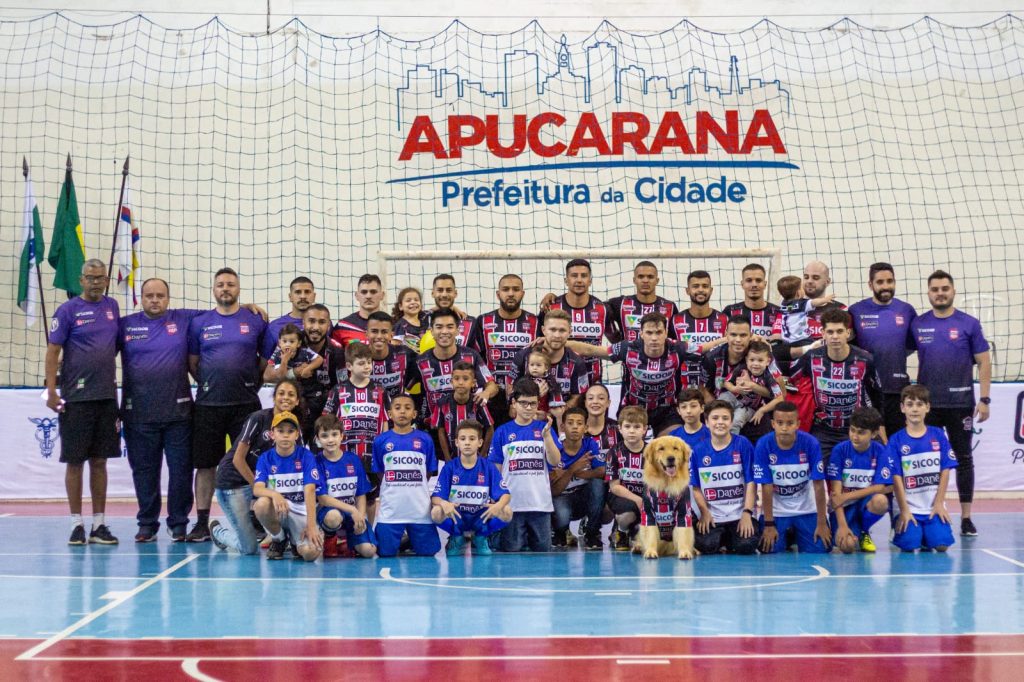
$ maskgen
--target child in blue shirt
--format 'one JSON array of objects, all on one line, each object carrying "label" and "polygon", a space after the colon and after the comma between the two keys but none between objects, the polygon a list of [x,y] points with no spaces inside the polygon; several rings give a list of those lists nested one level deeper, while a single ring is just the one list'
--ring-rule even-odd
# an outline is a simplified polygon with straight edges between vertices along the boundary
[{"label": "child in blue shirt", "polygon": [[455,430],[455,442],[459,456],[446,463],[439,474],[432,496],[431,520],[449,535],[446,552],[449,557],[463,554],[467,536],[472,538],[473,554],[488,555],[492,553],[487,538],[507,525],[513,516],[509,504],[511,496],[496,466],[486,459],[479,457],[485,438],[485,427],[478,420],[468,419],[458,424]]},{"label": "child in blue shirt", "polygon": [[682,420],[683,424],[670,432],[670,435],[680,438],[689,445],[691,452],[695,451],[699,443],[710,439],[709,429],[702,421],[704,410],[704,395],[700,388],[688,387],[680,392],[677,399],[676,410]]},{"label": "child in blue shirt", "polygon": [[554,546],[566,547],[570,545],[570,521],[585,519],[584,537],[586,549],[599,551],[604,548],[600,535],[602,514],[606,498],[605,465],[598,442],[586,433],[587,412],[582,406],[568,408],[562,415],[564,437],[559,445],[560,463],[550,474],[554,510],[552,520]]},{"label": "child in blue shirt", "polygon": [[[317,439],[324,451],[316,457],[321,476],[321,484],[318,494],[317,523],[325,533],[323,557],[328,558],[348,555],[349,548],[364,558],[376,557],[376,540],[366,514],[366,494],[374,488],[365,473],[361,459],[355,453],[341,450],[343,426],[336,416],[328,414],[318,418],[315,424]],[[346,535],[339,542],[338,534],[342,530]]]}]

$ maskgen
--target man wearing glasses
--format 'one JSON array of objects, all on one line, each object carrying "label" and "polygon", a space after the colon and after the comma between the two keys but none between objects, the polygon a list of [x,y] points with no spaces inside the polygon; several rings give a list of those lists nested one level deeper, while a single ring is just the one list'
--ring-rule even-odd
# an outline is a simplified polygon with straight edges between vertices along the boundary
[{"label": "man wearing glasses", "polygon": [[[107,487],[106,459],[119,456],[118,416],[115,360],[119,327],[119,307],[115,299],[104,295],[108,280],[105,263],[97,259],[89,259],[83,265],[80,278],[83,294],[62,304],[52,318],[45,362],[47,406],[58,414],[61,445],[60,461],[66,464],[65,482],[72,521],[71,545],[99,544],[115,546],[118,542],[105,524],[104,516]],[[87,539],[82,518],[83,474],[85,462],[89,463],[93,523]],[[61,371],[58,392],[58,366]]]}]

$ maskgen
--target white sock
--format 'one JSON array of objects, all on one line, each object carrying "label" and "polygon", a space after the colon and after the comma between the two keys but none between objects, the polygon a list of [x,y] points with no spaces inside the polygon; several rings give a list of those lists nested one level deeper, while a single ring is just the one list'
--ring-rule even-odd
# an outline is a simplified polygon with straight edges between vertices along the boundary
[{"label": "white sock", "polygon": [[83,524],[82,514],[71,514],[72,528],[73,529],[78,526],[84,525]]},{"label": "white sock", "polygon": [[104,513],[94,513],[93,516],[92,529],[94,530],[100,526],[104,524]]},{"label": "white sock", "polygon": [[270,534],[273,541],[279,542],[285,540],[285,532],[283,528],[275,534]]}]

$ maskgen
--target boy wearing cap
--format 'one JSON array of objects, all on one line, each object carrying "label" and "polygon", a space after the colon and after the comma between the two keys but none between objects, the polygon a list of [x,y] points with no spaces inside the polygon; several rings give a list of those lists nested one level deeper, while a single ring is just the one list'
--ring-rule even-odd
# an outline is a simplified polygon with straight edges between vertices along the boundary
[{"label": "boy wearing cap", "polygon": [[272,421],[271,432],[274,447],[264,452],[257,461],[253,490],[255,499],[254,510],[257,518],[272,538],[266,558],[273,560],[282,559],[289,534],[300,557],[307,561],[315,561],[322,551],[322,539],[316,525],[316,493],[321,479],[315,457],[311,451],[298,443],[300,436],[300,422],[293,413],[285,411],[277,414]]}]

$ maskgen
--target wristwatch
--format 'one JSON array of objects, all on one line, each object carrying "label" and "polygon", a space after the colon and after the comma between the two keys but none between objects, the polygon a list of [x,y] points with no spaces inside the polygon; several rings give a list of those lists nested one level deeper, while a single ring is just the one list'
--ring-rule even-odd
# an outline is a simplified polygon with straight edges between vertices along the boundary
[{"label": "wristwatch", "polygon": [[981,397],[979,400],[980,403],[986,405],[990,405],[992,401],[990,397]]}]

